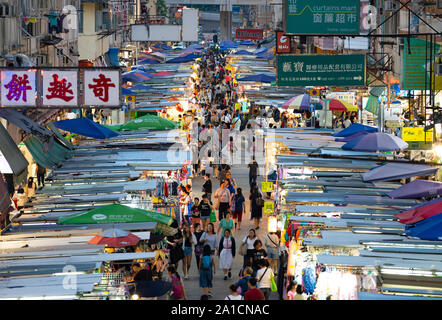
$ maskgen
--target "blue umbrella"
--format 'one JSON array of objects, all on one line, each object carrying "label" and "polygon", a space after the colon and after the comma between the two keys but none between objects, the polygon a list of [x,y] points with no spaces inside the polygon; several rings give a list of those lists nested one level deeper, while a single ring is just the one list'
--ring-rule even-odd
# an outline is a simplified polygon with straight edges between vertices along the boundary
[{"label": "blue umbrella", "polygon": [[349,136],[345,137],[339,137],[335,139],[335,141],[340,142],[348,142],[357,137],[361,135],[368,134],[368,132],[364,131],[359,131],[361,132],[357,132]]},{"label": "blue umbrella", "polygon": [[244,81],[259,82],[270,83],[276,80],[276,76],[270,76],[263,74],[257,74],[259,75],[255,75],[247,76],[242,78],[236,79],[239,81]]},{"label": "blue umbrella", "polygon": [[408,148],[408,144],[400,138],[390,134],[377,132],[373,132],[363,135],[359,136],[351,140],[341,147],[346,150],[360,151],[373,152],[381,151],[379,152],[392,151],[399,151]]},{"label": "blue umbrella", "polygon": [[105,139],[118,136],[120,135],[118,133],[107,128],[98,123],[91,120],[87,118],[83,117],[83,118],[74,119],[57,121],[52,123],[59,129],[85,136],[100,139]]},{"label": "blue umbrella", "polygon": [[243,45],[250,46],[256,45],[256,43],[255,43],[250,40],[243,40],[241,41],[240,41],[239,45]]},{"label": "blue umbrella", "polygon": [[442,183],[433,181],[421,180],[417,179],[394,190],[388,193],[388,196],[394,199],[416,199],[424,197],[432,196],[433,197],[442,194]]},{"label": "blue umbrella", "polygon": [[440,213],[419,222],[413,225],[405,225],[405,232],[407,236],[415,237],[424,240],[430,240],[435,241],[442,240],[442,214]]},{"label": "blue umbrella", "polygon": [[358,132],[364,131],[369,132],[377,132],[378,130],[377,128],[364,125],[358,123],[354,123],[348,127],[334,134],[333,135],[333,136],[338,137],[345,137],[350,136]]}]

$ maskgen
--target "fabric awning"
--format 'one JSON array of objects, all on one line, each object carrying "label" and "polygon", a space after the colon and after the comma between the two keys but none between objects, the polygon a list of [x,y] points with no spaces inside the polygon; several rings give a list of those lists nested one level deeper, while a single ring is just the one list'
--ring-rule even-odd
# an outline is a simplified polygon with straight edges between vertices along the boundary
[{"label": "fabric awning", "polygon": [[387,164],[380,166],[374,168],[369,171],[362,174],[362,178],[364,182],[373,181],[389,181],[418,176],[428,176],[436,173],[438,169],[437,168],[425,165],[417,165],[405,163],[387,163]]},{"label": "fabric awning", "polygon": [[67,148],[59,143],[56,139],[50,148],[46,153],[43,149],[43,145],[38,139],[32,136],[24,141],[24,143],[37,163],[42,166],[49,169],[59,165],[64,161],[72,156],[72,151]]},{"label": "fabric awning", "polygon": [[119,134],[87,118],[79,118],[77,119],[63,120],[54,122],[54,125],[58,128],[62,130],[67,131],[88,137],[100,139],[105,139],[118,136]]},{"label": "fabric awning", "polygon": [[0,221],[3,221],[6,216],[10,211],[11,205],[11,199],[10,199],[6,184],[1,175],[0,176],[0,210],[1,214],[0,217]]},{"label": "fabric awning", "polygon": [[388,193],[388,196],[395,199],[406,198],[411,198],[415,199],[430,196],[436,196],[442,194],[442,183],[440,182],[421,180],[415,180],[402,186],[395,190]]},{"label": "fabric awning", "polygon": [[15,177],[17,183],[19,183],[26,179],[27,173],[28,162],[15,143],[4,126],[0,122],[0,150],[4,158],[0,162],[1,168],[0,166],[1,173],[12,173]]}]

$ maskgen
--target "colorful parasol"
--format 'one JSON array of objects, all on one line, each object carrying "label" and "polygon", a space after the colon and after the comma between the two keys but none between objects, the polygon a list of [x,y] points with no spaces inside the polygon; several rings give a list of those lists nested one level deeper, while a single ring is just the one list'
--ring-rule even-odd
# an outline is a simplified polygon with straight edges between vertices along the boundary
[{"label": "colorful parasol", "polygon": [[310,96],[306,94],[304,94],[292,98],[283,104],[281,108],[286,110],[290,109],[304,111],[309,111],[310,109]]},{"label": "colorful parasol", "polygon": [[337,99],[331,99],[329,103],[329,110],[334,111],[359,111],[358,106],[353,105],[345,101]]},{"label": "colorful parasol", "polygon": [[105,245],[111,247],[119,247],[132,246],[137,244],[141,239],[135,235],[131,233],[124,231],[120,229],[112,228],[114,229],[109,229],[98,235],[87,242],[91,244],[101,245]]}]

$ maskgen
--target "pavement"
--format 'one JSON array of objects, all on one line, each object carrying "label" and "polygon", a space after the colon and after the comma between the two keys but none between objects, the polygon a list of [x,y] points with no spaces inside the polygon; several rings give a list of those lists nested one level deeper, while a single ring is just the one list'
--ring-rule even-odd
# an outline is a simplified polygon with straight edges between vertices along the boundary
[{"label": "pavement", "polygon": [[[249,229],[253,228],[254,224],[250,217],[250,202],[248,199],[250,192],[248,176],[248,169],[245,167],[235,167],[231,169],[232,176],[236,181],[237,185],[242,188],[246,201],[246,215],[243,215],[243,220],[241,224],[241,230],[236,230],[234,235],[237,245],[237,252],[232,267],[232,278],[224,281],[224,274],[222,269],[219,269],[219,259],[216,257],[217,270],[213,282],[212,296],[211,300],[224,300],[229,293],[229,286],[239,280],[238,275],[243,263],[243,257],[239,253],[239,247],[241,242],[248,233]],[[199,287],[199,274],[197,269],[195,257],[193,255],[189,279],[183,280],[188,300],[200,300],[203,293],[203,289]],[[192,178],[192,187],[193,197],[197,197],[201,199],[202,194],[201,190],[204,179],[201,177]],[[257,231],[258,237],[262,240],[266,234],[267,230],[267,221],[266,216],[264,213],[261,222],[260,227]],[[219,186],[219,180],[212,177],[213,193]],[[278,294],[271,292],[270,300],[278,300]],[[178,270],[181,277],[183,274],[181,261]],[[264,180],[262,176],[257,179],[258,186]],[[215,226],[217,232],[218,221]],[[212,174],[212,169],[208,173]]]}]

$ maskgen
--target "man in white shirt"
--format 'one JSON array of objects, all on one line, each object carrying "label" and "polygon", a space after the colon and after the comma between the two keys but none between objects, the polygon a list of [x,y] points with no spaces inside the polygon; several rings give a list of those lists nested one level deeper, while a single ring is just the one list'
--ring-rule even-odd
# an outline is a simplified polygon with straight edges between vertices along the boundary
[{"label": "man in white shirt", "polygon": [[348,117],[347,117],[343,124],[344,125],[344,129],[345,128],[349,127],[352,123]]},{"label": "man in white shirt", "polygon": [[271,291],[272,284],[271,282],[271,278],[275,276],[272,270],[269,266],[269,265],[268,261],[264,259],[257,263],[260,268],[257,272],[256,277],[258,281],[258,285],[257,286],[263,293],[265,297],[265,300],[269,300],[269,298]]}]

